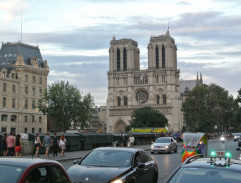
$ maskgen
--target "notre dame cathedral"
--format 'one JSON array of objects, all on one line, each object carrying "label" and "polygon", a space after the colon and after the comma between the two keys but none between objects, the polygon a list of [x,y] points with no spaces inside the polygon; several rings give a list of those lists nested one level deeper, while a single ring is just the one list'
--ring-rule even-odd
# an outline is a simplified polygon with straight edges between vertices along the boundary
[{"label": "notre dame cathedral", "polygon": [[149,106],[165,115],[168,120],[168,126],[169,130],[177,131],[182,129],[182,117],[181,106],[182,102],[180,92],[179,75],[180,71],[177,67],[177,47],[174,40],[170,35],[168,30],[165,35],[151,37],[147,48],[148,50],[148,68],[144,70],[140,70],[140,60],[138,44],[137,42],[131,39],[124,39],[116,40],[114,36],[110,43],[109,54],[108,88],[108,94],[106,115],[107,119],[107,132],[117,132],[124,131],[125,126],[129,124],[133,110],[140,107]]}]

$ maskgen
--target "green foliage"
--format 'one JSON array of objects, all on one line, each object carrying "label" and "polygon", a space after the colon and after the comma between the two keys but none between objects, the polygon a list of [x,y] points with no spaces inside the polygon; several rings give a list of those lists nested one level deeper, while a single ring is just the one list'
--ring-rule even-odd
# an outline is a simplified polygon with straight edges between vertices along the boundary
[{"label": "green foliage", "polygon": [[163,127],[167,125],[168,124],[168,120],[164,115],[157,111],[152,109],[150,106],[146,106],[144,107],[135,109],[133,112],[133,114],[131,116],[130,124],[130,128],[148,127]]},{"label": "green foliage", "polygon": [[[199,87],[195,87],[192,91],[189,92],[189,96],[185,101],[182,106],[182,110],[184,114],[184,121],[186,124],[186,129],[189,131],[200,132],[198,131],[207,132],[217,132],[227,131],[230,126],[234,127],[238,126],[235,119],[235,115],[238,109],[238,105],[235,101],[232,96],[229,95],[227,91],[223,88],[214,84],[208,85],[203,85]],[[214,128],[215,124],[218,128],[216,131]]]},{"label": "green foliage", "polygon": [[58,126],[65,131],[71,126],[71,122],[73,122],[74,126],[79,125],[82,129],[88,126],[87,121],[91,119],[91,110],[94,106],[94,104],[90,94],[87,94],[85,97],[81,96],[80,91],[76,87],[71,85],[67,82],[61,81],[48,86],[45,92],[43,97],[38,102],[38,108],[45,114],[51,117]]}]

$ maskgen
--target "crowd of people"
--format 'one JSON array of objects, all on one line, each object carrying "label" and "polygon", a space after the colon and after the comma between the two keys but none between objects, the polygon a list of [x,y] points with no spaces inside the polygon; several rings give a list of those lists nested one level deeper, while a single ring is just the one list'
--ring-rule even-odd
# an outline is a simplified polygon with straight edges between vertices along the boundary
[{"label": "crowd of people", "polygon": [[[53,151],[53,156],[57,156],[58,149],[60,148],[61,150],[61,157],[64,157],[65,154],[64,154],[66,147],[67,140],[63,134],[61,135],[60,139],[58,138],[56,133],[55,133],[53,138],[50,137],[48,131],[43,139],[43,141],[41,141],[39,133],[38,135],[37,133],[34,139],[33,150],[33,154],[35,157],[39,157],[39,151],[41,147],[45,147],[45,158],[49,158],[49,155],[50,147]],[[10,132],[8,136],[5,132],[0,142],[0,156],[22,156],[23,150],[23,146],[20,133],[16,135],[12,132]]]},{"label": "crowd of people", "polygon": [[41,142],[39,134],[38,133],[35,137],[34,146],[33,155],[34,153],[35,157],[39,157],[39,151],[40,147],[45,147],[45,158],[49,158],[49,152],[51,147],[53,150],[53,157],[57,156],[58,148],[58,146],[61,150],[61,157],[64,157],[65,155],[64,153],[66,149],[66,145],[67,141],[64,135],[62,134],[59,140],[56,133],[55,132],[53,138],[50,137],[48,132],[47,132],[45,137],[43,138],[43,142]]},{"label": "crowd of people", "polygon": [[0,147],[0,155],[3,156],[22,156],[23,149],[22,144],[20,133],[15,136],[16,135],[12,132],[11,131],[7,137],[7,133],[4,133],[3,138],[2,136]]}]

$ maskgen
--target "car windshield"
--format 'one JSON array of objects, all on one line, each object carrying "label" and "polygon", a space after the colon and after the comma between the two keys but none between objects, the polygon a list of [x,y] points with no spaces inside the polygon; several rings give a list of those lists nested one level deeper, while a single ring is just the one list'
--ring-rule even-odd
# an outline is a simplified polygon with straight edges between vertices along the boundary
[{"label": "car windshield", "polygon": [[211,183],[215,182],[222,183],[240,183],[241,181],[241,176],[240,172],[233,171],[227,170],[229,169],[224,170],[218,169],[198,168],[181,168],[172,178],[169,182],[170,183],[194,183],[192,182],[199,183]]},{"label": "car windshield", "polygon": [[1,179],[0,177],[1,182],[8,183],[14,183],[18,182],[18,180],[20,176],[24,170],[24,168],[20,167],[5,165],[0,165]]},{"label": "car windshield", "polygon": [[131,165],[132,157],[132,153],[130,152],[120,151],[102,150],[94,150],[83,159],[84,160],[80,162],[80,165],[86,166],[90,166],[107,167],[127,167]]},{"label": "car windshield", "polygon": [[157,140],[156,138],[156,143],[170,143],[170,138],[158,138]]}]

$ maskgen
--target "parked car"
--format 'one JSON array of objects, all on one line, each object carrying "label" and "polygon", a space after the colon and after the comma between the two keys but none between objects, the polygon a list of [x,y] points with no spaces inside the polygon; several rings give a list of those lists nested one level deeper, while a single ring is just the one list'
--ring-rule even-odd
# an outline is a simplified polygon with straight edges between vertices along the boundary
[{"label": "parked car", "polygon": [[89,153],[83,158],[77,161],[74,161],[74,165],[68,169],[68,173],[70,177],[73,182],[83,182],[106,183],[126,183],[130,182],[135,183],[157,183],[158,177],[158,167],[156,162],[149,157],[147,153],[140,149],[129,148],[119,147],[101,147],[93,150]]},{"label": "parked car", "polygon": [[50,183],[48,182],[55,183],[71,183],[71,180],[61,164],[55,161],[40,159],[18,158],[0,158],[0,169],[1,175],[0,182],[7,183]]},{"label": "parked car", "polygon": [[211,152],[211,156],[208,158],[204,157],[204,155],[196,155],[189,158],[185,160],[185,162],[180,165],[168,178],[165,182],[166,183],[194,183],[192,182],[199,183],[215,183],[213,182],[222,183],[240,183],[241,181],[241,161],[239,160],[231,159],[231,154],[228,152],[220,151],[214,152],[215,151]]},{"label": "parked car", "polygon": [[161,138],[157,138],[155,142],[151,145],[151,154],[153,154],[154,152],[161,153],[159,152],[171,153],[172,151],[177,152],[178,146],[176,140],[172,137],[159,137]]},{"label": "parked car", "polygon": [[233,138],[234,142],[237,141],[239,141],[241,138],[241,133],[236,133],[232,136],[235,136]]}]

